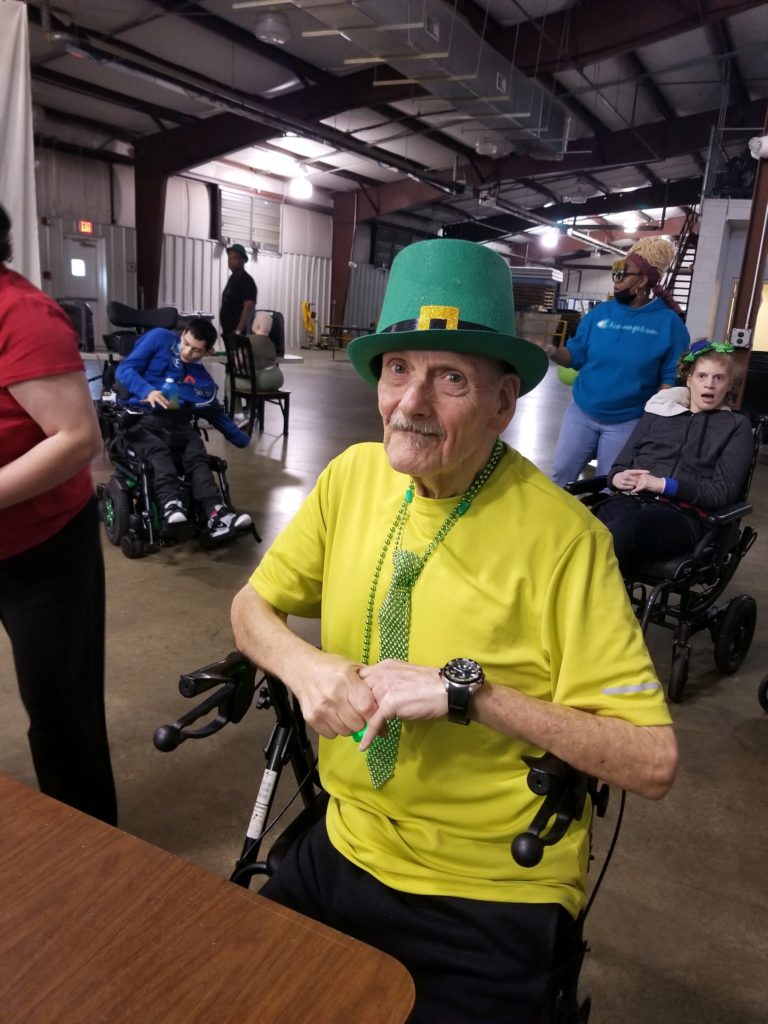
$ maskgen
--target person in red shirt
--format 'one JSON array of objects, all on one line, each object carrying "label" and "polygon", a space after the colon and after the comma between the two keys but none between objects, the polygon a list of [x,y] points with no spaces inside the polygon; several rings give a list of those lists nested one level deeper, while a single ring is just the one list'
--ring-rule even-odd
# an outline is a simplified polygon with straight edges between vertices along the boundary
[{"label": "person in red shirt", "polygon": [[28,737],[40,791],[109,823],[116,823],[116,797],[109,750],[104,705],[104,650],[105,582],[96,506],[88,463],[101,451],[101,438],[75,335],[67,315],[52,299],[5,265],[11,258],[11,220],[0,205],[0,620],[10,638],[21,697],[30,719]]}]

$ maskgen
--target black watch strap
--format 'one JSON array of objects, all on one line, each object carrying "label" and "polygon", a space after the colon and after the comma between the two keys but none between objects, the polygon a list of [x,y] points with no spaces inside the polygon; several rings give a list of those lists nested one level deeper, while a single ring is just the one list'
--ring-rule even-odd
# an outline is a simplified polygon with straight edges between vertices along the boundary
[{"label": "black watch strap", "polygon": [[454,724],[468,725],[470,721],[469,708],[471,697],[484,682],[484,674],[480,665],[471,659],[457,658],[450,661],[440,670],[440,674],[444,681],[448,705],[447,719]]}]

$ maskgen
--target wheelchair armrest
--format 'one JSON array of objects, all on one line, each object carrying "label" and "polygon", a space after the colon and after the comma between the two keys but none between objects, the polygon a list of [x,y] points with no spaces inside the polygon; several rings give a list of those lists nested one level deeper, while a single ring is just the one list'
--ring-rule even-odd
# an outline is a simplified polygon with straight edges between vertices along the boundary
[{"label": "wheelchair armrest", "polygon": [[565,484],[564,489],[569,493],[573,495],[590,494],[599,492],[608,486],[608,477],[603,475],[571,481]]},{"label": "wheelchair armrest", "polygon": [[739,519],[744,516],[752,513],[753,507],[749,502],[741,502],[707,514],[706,521],[709,526],[717,527],[722,526]]},{"label": "wheelchair armrest", "polygon": [[[181,676],[179,683],[180,692],[187,697],[194,697],[215,686],[220,686],[216,691],[174,722],[160,727],[154,732],[154,745],[159,751],[168,752],[174,750],[187,739],[200,739],[215,733],[231,722],[239,723],[250,707],[256,691],[256,667],[238,652],[233,652],[222,660]],[[189,728],[193,723],[215,711],[217,715],[196,729]],[[266,705],[265,699],[261,697],[256,707]]]}]

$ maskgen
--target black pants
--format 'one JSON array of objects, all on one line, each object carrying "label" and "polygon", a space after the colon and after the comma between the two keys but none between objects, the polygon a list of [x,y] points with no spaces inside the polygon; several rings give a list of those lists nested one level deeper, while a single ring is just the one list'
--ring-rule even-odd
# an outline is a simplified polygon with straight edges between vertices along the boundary
[{"label": "black pants", "polygon": [[183,498],[174,452],[180,456],[184,473],[188,478],[193,496],[202,507],[206,517],[210,517],[215,506],[223,501],[209,464],[207,451],[201,437],[191,425],[187,414],[170,412],[148,413],[142,416],[140,422],[132,426],[128,435],[131,445],[140,457],[150,463],[154,482],[153,487],[161,508],[169,501]]},{"label": "black pants", "polygon": [[414,895],[388,888],[341,856],[330,843],[323,819],[292,845],[274,876],[262,887],[261,894],[382,950],[402,962],[415,980],[416,1000],[410,1024],[550,1024],[554,996],[553,967],[556,945],[563,940],[563,929],[575,936],[575,924],[558,904],[503,904],[458,898]]},{"label": "black pants", "polygon": [[670,504],[641,500],[625,495],[615,495],[608,498],[594,510],[594,514],[606,525],[613,535],[614,549],[622,572],[632,563],[683,555],[692,550],[705,531],[703,521],[693,513],[685,512]]},{"label": "black pants", "polygon": [[21,697],[30,719],[28,737],[40,791],[111,824],[116,823],[116,798],[109,751],[104,706],[104,648],[105,582],[96,503],[92,501],[55,535],[30,550],[0,561],[0,619],[10,638]]}]

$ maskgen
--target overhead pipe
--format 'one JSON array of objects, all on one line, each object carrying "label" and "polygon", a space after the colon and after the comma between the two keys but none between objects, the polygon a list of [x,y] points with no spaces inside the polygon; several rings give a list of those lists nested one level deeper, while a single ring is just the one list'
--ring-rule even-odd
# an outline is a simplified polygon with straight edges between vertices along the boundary
[{"label": "overhead pipe", "polygon": [[78,38],[77,49],[97,62],[140,76],[188,95],[203,99],[216,108],[227,110],[273,128],[281,134],[286,130],[292,130],[306,138],[376,161],[380,164],[407,175],[428,186],[449,195],[461,195],[466,190],[463,183],[445,182],[421,171],[416,165],[342,133],[320,125],[311,125],[297,118],[276,112],[258,101],[222,87],[210,88],[201,85],[193,78],[177,71],[172,74],[155,67],[150,63],[145,65],[121,52],[113,43],[96,45],[88,39]]}]

